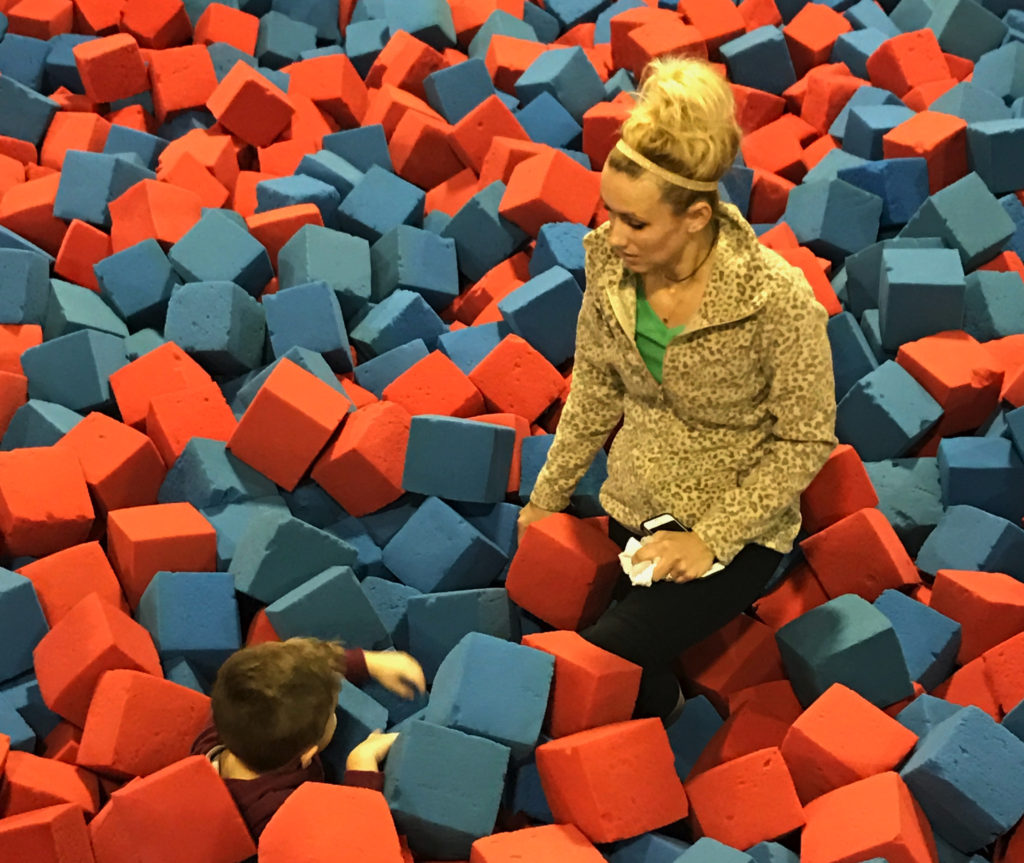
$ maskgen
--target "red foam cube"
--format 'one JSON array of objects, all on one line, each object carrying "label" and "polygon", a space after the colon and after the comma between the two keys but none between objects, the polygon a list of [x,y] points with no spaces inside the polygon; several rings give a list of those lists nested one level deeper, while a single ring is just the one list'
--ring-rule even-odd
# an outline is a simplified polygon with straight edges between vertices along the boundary
[{"label": "red foam cube", "polygon": [[583,521],[563,513],[556,513],[531,524],[522,538],[508,572],[505,586],[510,598],[525,609],[557,629],[577,630],[593,624],[607,606],[621,571],[618,546],[598,529]]},{"label": "red foam cube", "polygon": [[424,189],[430,189],[459,174],[465,167],[450,145],[451,126],[445,122],[416,111],[407,111],[398,122],[389,141],[389,147],[395,172],[404,179]]},{"label": "red foam cube", "polygon": [[35,172],[31,167],[27,171],[27,181],[8,189],[0,203],[0,224],[36,244],[53,256],[58,252],[67,229],[66,223],[52,214],[61,175],[48,168],[41,167]]},{"label": "red foam cube", "polygon": [[42,556],[85,541],[93,525],[95,514],[83,470],[76,456],[69,451],[52,447],[28,447],[0,453],[0,528],[7,553],[13,556],[25,555]]},{"label": "red foam cube", "polygon": [[199,219],[202,207],[200,195],[195,191],[166,182],[144,178],[109,203],[108,207],[111,218],[111,247],[115,253],[151,237],[168,246],[178,241]]},{"label": "red foam cube", "polygon": [[200,572],[216,570],[216,531],[206,518],[190,503],[176,502],[115,510],[108,514],[108,553],[131,608],[135,610],[143,593],[156,572],[163,570],[174,572]]},{"label": "red foam cube", "polygon": [[469,863],[516,863],[527,860],[531,863],[601,863],[606,859],[578,828],[571,824],[551,824],[505,832],[483,837],[475,841],[471,848]]},{"label": "red foam cube", "polygon": [[3,784],[0,788],[0,814],[3,818],[55,805],[72,804],[87,816],[93,816],[99,808],[99,789],[96,777],[71,765],[20,751],[10,751],[7,760]]},{"label": "red foam cube", "polygon": [[555,631],[523,636],[523,644],[551,654],[555,657],[554,674],[547,718],[547,730],[551,737],[562,737],[592,728],[631,719],[639,687],[642,668],[587,641],[574,631]]},{"label": "red foam cube", "polygon": [[343,128],[350,128],[361,124],[368,105],[368,93],[366,85],[348,57],[342,53],[315,57],[290,64],[281,70],[289,74],[289,93],[302,94],[310,98],[317,107],[331,117]]},{"label": "red foam cube", "polygon": [[31,580],[48,624],[52,628],[70,612],[81,599],[90,594],[95,594],[110,604],[123,610],[127,610],[120,584],[99,542],[93,541],[73,546],[50,555],[45,556],[18,569],[18,573]]},{"label": "red foam cube", "polygon": [[516,80],[547,47],[535,40],[497,34],[490,39],[484,61],[496,88],[508,93],[514,93]]},{"label": "red foam cube", "polygon": [[210,720],[210,700],[208,696],[173,682],[134,670],[118,669],[104,673],[97,686],[84,724],[76,762],[84,768],[117,778],[149,775],[189,755],[193,742]]},{"label": "red foam cube", "polygon": [[773,630],[765,624],[746,615],[738,615],[718,630],[683,652],[679,659],[680,669],[693,689],[707,697],[723,714],[728,697],[731,693],[759,684],[785,679],[785,672]]},{"label": "red foam cube", "polygon": [[195,25],[193,40],[196,45],[208,45],[218,42],[224,42],[247,54],[255,55],[259,26],[259,17],[219,3],[211,3],[202,12]]},{"label": "red foam cube", "polygon": [[198,437],[222,441],[229,440],[238,423],[220,388],[212,381],[184,389],[154,395],[150,401],[145,424],[146,435],[152,440],[164,464],[170,468],[180,456],[191,438]]},{"label": "red foam cube", "polygon": [[878,509],[865,508],[843,518],[799,543],[806,559],[826,593],[832,598],[848,593],[856,593],[872,603],[884,590],[913,586],[921,581],[920,574],[889,521]]},{"label": "red foam cube", "polygon": [[519,253],[497,264],[485,273],[479,280],[462,292],[452,304],[451,309],[457,320],[470,325],[488,305],[495,303],[529,280],[529,258],[523,253]]},{"label": "red foam cube", "polygon": [[804,529],[813,534],[862,509],[876,507],[878,503],[878,497],[861,460],[855,449],[847,444],[839,444],[814,479],[801,496],[801,512]]},{"label": "red foam cube", "polygon": [[272,143],[289,125],[294,109],[286,94],[253,68],[239,61],[220,82],[207,101],[207,107],[223,127],[253,146],[264,147]]},{"label": "red foam cube", "polygon": [[469,378],[482,394],[488,407],[498,412],[515,414],[533,422],[555,401],[565,388],[565,381],[554,366],[534,348],[518,335],[509,334],[470,371]]},{"label": "red foam cube", "polygon": [[465,418],[484,412],[484,400],[480,392],[470,379],[450,358],[440,351],[435,350],[414,364],[390,383],[382,392],[382,399],[400,404],[410,415],[433,414]]},{"label": "red foam cube", "polygon": [[499,214],[535,237],[543,225],[549,222],[566,221],[586,224],[590,222],[600,195],[600,174],[589,170],[561,151],[549,147],[545,152],[524,160],[513,170],[499,205]]},{"label": "red foam cube", "polygon": [[412,416],[397,402],[375,402],[358,409],[348,416],[339,434],[328,446],[313,467],[312,478],[353,516],[359,517],[375,511],[398,499],[402,493],[402,478]]},{"label": "red foam cube", "polygon": [[123,612],[96,594],[90,594],[85,597],[61,619],[40,641],[33,653],[35,670],[43,700],[50,709],[79,727],[83,725],[95,687],[105,672],[117,668],[129,668],[162,677],[163,673],[150,633]]},{"label": "red foam cube", "polygon": [[70,0],[17,0],[5,7],[8,20],[8,28],[11,33],[43,40],[47,40],[58,34],[71,32],[73,20],[73,5]]},{"label": "red foam cube", "polygon": [[584,113],[582,127],[582,150],[589,156],[592,167],[603,166],[607,157],[619,139],[619,130],[629,114],[629,106],[614,100],[610,102],[598,102]]},{"label": "red foam cube", "polygon": [[54,269],[55,274],[66,280],[99,292],[99,285],[93,269],[94,265],[113,253],[109,234],[81,220],[73,219],[69,225],[57,254]]},{"label": "red foam cube", "polygon": [[26,403],[27,399],[28,384],[26,376],[16,372],[0,370],[0,436],[5,433],[10,422],[17,410]]},{"label": "red foam cube", "polygon": [[887,132],[883,136],[883,158],[923,157],[927,163],[930,195],[968,174],[966,142],[966,121],[958,117],[933,111],[921,111]]},{"label": "red foam cube", "polygon": [[493,138],[500,136],[528,140],[529,136],[507,106],[500,99],[497,95],[491,95],[470,111],[453,126],[450,138],[452,148],[466,166],[479,173],[485,156]]},{"label": "red foam cube", "polygon": [[688,814],[687,797],[674,766],[674,755],[661,720],[650,718],[622,722],[584,731],[543,744],[536,749],[536,763],[544,792],[556,822],[574,824],[591,842],[604,843],[632,837],[679,820]]},{"label": "red foam cube", "polygon": [[176,111],[199,108],[204,105],[218,85],[217,79],[209,52],[204,45],[188,45],[148,53],[149,71],[154,112],[158,122],[163,122],[168,115]]},{"label": "red foam cube", "polygon": [[934,32],[927,27],[898,35],[887,40],[867,59],[866,67],[872,84],[880,88],[889,89],[900,98],[913,88],[925,83],[951,77],[949,67]]},{"label": "red foam cube", "polygon": [[639,78],[645,66],[653,59],[664,54],[685,54],[705,59],[709,56],[703,32],[697,27],[688,25],[677,17],[651,20],[617,34],[613,27],[611,43],[613,63],[626,69]]},{"label": "red foam cube", "polygon": [[133,35],[142,48],[161,49],[187,44],[191,40],[192,34],[191,22],[182,0],[125,0],[121,13],[120,27],[124,31]]},{"label": "red foam cube", "polygon": [[249,405],[227,444],[233,454],[289,491],[293,490],[348,413],[351,404],[345,396],[317,377],[289,360],[283,358],[268,376]]},{"label": "red foam cube", "polygon": [[1024,698],[1024,631],[986,651],[981,657],[984,678],[999,707],[1001,714],[1006,714],[1018,705]]},{"label": "red foam cube", "polygon": [[941,569],[936,574],[929,603],[930,607],[961,624],[961,642],[956,661],[963,666],[998,644],[1024,630],[1024,584],[1005,573]]},{"label": "red foam cube", "polygon": [[685,786],[691,809],[691,816],[698,833],[738,849],[744,849],[761,842],[774,840],[804,825],[803,810],[787,765],[779,749],[773,747],[759,750],[721,764],[690,779]]},{"label": "red foam cube", "polygon": [[930,694],[961,706],[975,706],[984,711],[996,721],[1001,721],[1003,714],[999,699],[994,691],[993,683],[986,669],[986,653],[959,668],[945,681],[933,689]]},{"label": "red foam cube", "polygon": [[246,217],[246,224],[249,231],[267,250],[272,265],[276,270],[279,251],[303,225],[310,224],[323,227],[323,218],[319,209],[314,203],[302,203],[251,214]]},{"label": "red foam cube", "polygon": [[530,423],[525,418],[515,414],[508,413],[479,414],[472,418],[479,422],[485,422],[512,428],[515,433],[515,439],[512,459],[510,464],[509,477],[507,491],[511,493],[518,492],[521,480],[521,455],[522,441],[527,437],[531,436]]},{"label": "red foam cube", "polygon": [[744,19],[739,9],[729,0],[680,0],[677,9],[683,13],[688,21],[698,29],[707,45],[710,54],[720,60],[717,50],[722,44],[743,34],[746,28]]},{"label": "red foam cube", "polygon": [[806,824],[801,837],[801,863],[847,863],[881,857],[892,863],[936,863],[937,853],[933,834],[922,810],[899,775],[894,772],[883,772],[835,790],[816,799],[805,807]]},{"label": "red foam cube", "polygon": [[308,860],[330,860],[336,863],[400,863],[403,859],[398,835],[388,805],[382,794],[372,789],[327,784],[320,782],[305,782],[292,793],[271,818],[260,837],[259,854],[264,863],[293,863],[301,856]]},{"label": "red foam cube", "polygon": [[173,342],[167,342],[119,369],[110,376],[110,386],[123,421],[137,429],[144,430],[147,416],[152,399],[161,394],[174,392],[212,383],[212,378],[198,363]]},{"label": "red foam cube", "polygon": [[0,820],[0,845],[11,861],[22,860],[37,863],[95,863],[82,807],[66,803],[44,807]]},{"label": "red foam cube", "polygon": [[55,115],[48,128],[40,150],[40,164],[61,171],[66,151],[71,150],[102,152],[111,124],[97,114],[87,111],[61,112]]},{"label": "red foam cube", "polygon": [[781,751],[788,765],[800,798],[804,803],[842,786],[897,767],[915,746],[918,736],[854,691],[838,683],[832,685],[795,720],[783,740]]},{"label": "red foam cube", "polygon": [[377,88],[387,84],[406,90],[418,97],[425,99],[426,95],[422,80],[435,71],[445,68],[445,62],[441,54],[423,41],[404,30],[395,30],[372,64],[365,77],[366,87]]},{"label": "red foam cube", "polygon": [[12,373],[18,376],[22,376],[21,354],[26,350],[42,343],[42,328],[37,324],[0,324],[0,371]]},{"label": "red foam cube", "polygon": [[802,7],[783,29],[783,31],[796,74],[800,77],[813,67],[825,62],[829,59],[836,39],[841,35],[852,30],[854,26],[840,13],[825,4],[809,3]]},{"label": "red foam cube", "polygon": [[86,95],[95,102],[111,102],[143,92],[149,87],[147,68],[135,38],[130,33],[118,33],[77,44],[71,49]]},{"label": "red foam cube", "polygon": [[191,756],[152,774],[129,783],[112,793],[109,801],[89,826],[96,863],[123,863],[127,860],[145,860],[149,863],[237,863],[256,853],[256,847],[226,786],[204,756]]},{"label": "red foam cube", "polygon": [[814,571],[804,562],[800,562],[772,592],[758,599],[754,605],[756,617],[776,631],[784,625],[808,611],[825,603],[829,598],[815,576]]}]

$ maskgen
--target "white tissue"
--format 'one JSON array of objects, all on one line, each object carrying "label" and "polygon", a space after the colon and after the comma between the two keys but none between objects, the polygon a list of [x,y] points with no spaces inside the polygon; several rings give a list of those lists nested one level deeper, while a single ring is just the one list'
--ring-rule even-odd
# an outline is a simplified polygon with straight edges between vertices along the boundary
[{"label": "white tissue", "polygon": [[[648,536],[639,541],[631,536],[624,549],[619,555],[620,563],[624,572],[629,576],[633,586],[648,587],[652,586],[652,575],[658,560],[657,558],[651,561],[641,561],[634,564],[632,558],[636,551],[652,538]],[[698,577],[705,578],[725,568],[721,563],[714,562],[708,570]]]}]

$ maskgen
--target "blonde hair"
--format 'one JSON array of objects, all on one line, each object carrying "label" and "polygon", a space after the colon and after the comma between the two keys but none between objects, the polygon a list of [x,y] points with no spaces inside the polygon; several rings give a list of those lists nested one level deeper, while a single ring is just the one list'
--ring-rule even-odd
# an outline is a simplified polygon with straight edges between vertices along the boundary
[{"label": "blonde hair", "polygon": [[[644,157],[669,171],[695,180],[718,181],[730,168],[739,148],[741,132],[735,117],[734,99],[728,83],[707,61],[688,57],[663,57],[650,62],[644,70],[636,104],[621,130],[621,139]],[[649,175],[661,185],[663,199],[680,213],[696,201],[703,199],[717,207],[718,192],[697,192],[673,185]],[[646,173],[645,169],[614,148],[608,158],[609,166],[632,177]]]}]

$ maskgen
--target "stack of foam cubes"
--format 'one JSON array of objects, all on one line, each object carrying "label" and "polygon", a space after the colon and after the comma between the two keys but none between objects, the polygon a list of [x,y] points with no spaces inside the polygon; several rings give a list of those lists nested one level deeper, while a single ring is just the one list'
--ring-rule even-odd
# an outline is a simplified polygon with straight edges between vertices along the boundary
[{"label": "stack of foam cubes", "polygon": [[[385,765],[384,795],[327,782],[303,785],[273,817],[258,846],[260,862],[429,860],[646,863],[1018,863],[1024,855],[1024,413],[1024,10],[1016,0],[447,0],[1,0],[0,30],[0,859],[38,863],[239,863],[258,852],[223,784],[190,744],[209,719],[209,686],[222,659],[244,644],[307,635],[414,653],[425,667],[430,693],[406,703],[376,684],[341,688],[338,733],[323,757],[331,780],[340,777],[348,751],[374,727],[401,731]],[[606,462],[600,451],[565,512],[535,524],[517,547],[516,519],[543,463],[568,390],[585,275],[581,237],[605,219],[597,181],[646,62],[670,52],[708,57],[729,77],[746,138],[721,190],[771,248],[802,271],[830,317],[840,444],[802,498],[803,533],[756,606],[677,660],[689,699],[675,725],[631,717],[641,670],[578,636],[609,604],[619,567],[598,497]]]}]

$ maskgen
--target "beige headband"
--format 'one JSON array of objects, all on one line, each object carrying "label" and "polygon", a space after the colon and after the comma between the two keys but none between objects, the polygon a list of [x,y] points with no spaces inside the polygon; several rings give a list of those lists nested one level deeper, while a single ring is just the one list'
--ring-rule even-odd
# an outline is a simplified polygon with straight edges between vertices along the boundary
[{"label": "beige headband", "polygon": [[691,179],[667,170],[643,156],[619,138],[615,148],[633,162],[667,182],[691,190],[708,192],[718,190],[718,181],[704,181]]}]

